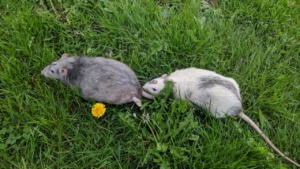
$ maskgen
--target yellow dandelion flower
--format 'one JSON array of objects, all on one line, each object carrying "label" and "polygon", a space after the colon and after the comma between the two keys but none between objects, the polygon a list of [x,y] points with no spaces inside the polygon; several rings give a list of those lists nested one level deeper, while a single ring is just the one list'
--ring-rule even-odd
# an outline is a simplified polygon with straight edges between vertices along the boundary
[{"label": "yellow dandelion flower", "polygon": [[92,115],[98,118],[99,118],[105,114],[106,109],[104,104],[100,103],[96,103],[92,108]]}]

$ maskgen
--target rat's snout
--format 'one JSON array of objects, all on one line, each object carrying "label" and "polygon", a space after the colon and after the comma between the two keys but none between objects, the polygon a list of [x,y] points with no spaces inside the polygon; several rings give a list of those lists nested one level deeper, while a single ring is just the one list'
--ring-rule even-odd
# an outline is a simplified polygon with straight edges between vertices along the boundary
[{"label": "rat's snout", "polygon": [[47,68],[44,68],[41,72],[42,75],[45,75],[45,69]]},{"label": "rat's snout", "polygon": [[41,74],[45,76],[46,77],[48,77],[48,72],[49,74],[48,70],[49,72],[48,68],[49,70],[49,66],[45,67],[41,72]]},{"label": "rat's snout", "polygon": [[150,83],[148,82],[143,86],[143,90],[146,92],[152,94],[156,94],[154,93],[153,93],[152,89],[151,91],[152,88]]},{"label": "rat's snout", "polygon": [[147,86],[149,82],[148,82],[143,85],[143,89],[146,90],[147,88]]},{"label": "rat's snout", "polygon": [[144,83],[143,90],[144,91],[148,93],[152,93],[151,94],[153,93],[149,90],[150,88],[149,83],[148,81],[145,85]]}]

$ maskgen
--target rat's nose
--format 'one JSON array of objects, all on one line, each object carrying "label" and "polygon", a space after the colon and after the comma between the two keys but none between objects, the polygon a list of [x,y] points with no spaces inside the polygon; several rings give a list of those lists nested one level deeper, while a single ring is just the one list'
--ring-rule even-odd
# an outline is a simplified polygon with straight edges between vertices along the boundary
[{"label": "rat's nose", "polygon": [[41,74],[44,74],[44,70],[45,70],[44,68],[41,72]]},{"label": "rat's nose", "polygon": [[45,67],[41,72],[42,75],[45,75],[46,69]]},{"label": "rat's nose", "polygon": [[145,89],[146,89],[146,85],[149,83],[145,83],[147,84],[144,84],[142,88]]}]

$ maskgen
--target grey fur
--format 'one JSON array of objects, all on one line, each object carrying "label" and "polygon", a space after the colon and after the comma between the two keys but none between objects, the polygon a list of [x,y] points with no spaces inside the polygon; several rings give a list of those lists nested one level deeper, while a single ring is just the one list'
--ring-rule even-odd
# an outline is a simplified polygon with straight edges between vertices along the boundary
[{"label": "grey fur", "polygon": [[[102,102],[112,104],[121,104],[133,101],[135,101],[138,106],[142,106],[140,100],[142,93],[142,88],[134,72],[126,65],[118,61],[110,59],[99,57],[73,57],[63,58],[62,58],[53,63],[45,68],[41,73],[47,77],[54,78],[60,80],[63,84],[75,86],[79,88],[83,97],[89,99],[93,99]],[[66,69],[67,73],[60,73],[60,69]],[[53,69],[56,74],[53,76],[51,70]]]},{"label": "grey fur", "polygon": [[232,114],[238,115],[239,114],[244,111],[243,110],[243,109],[241,105],[239,106],[231,107],[228,111],[228,112],[232,112]]},{"label": "grey fur", "polygon": [[211,101],[220,98],[213,98],[209,89],[210,89],[216,86],[220,86],[225,88],[232,92],[239,101],[234,104],[233,104],[231,108],[227,110],[227,113],[234,115],[237,115],[243,111],[241,100],[241,98],[238,90],[231,81],[228,80],[223,78],[222,79],[218,76],[200,76],[199,79],[198,90],[199,88],[201,92],[202,91],[200,96],[198,96],[199,101],[198,103],[207,108],[209,111],[213,112],[216,110],[211,110],[210,107]]},{"label": "grey fur", "polygon": [[230,81],[219,78],[221,77],[216,76],[212,77],[214,76],[205,76],[207,77],[202,77],[198,78],[200,79],[199,85],[199,89],[206,89],[216,86],[214,85],[219,85],[224,87],[226,88],[236,95],[236,96],[241,102],[241,99],[237,89],[235,87]]}]

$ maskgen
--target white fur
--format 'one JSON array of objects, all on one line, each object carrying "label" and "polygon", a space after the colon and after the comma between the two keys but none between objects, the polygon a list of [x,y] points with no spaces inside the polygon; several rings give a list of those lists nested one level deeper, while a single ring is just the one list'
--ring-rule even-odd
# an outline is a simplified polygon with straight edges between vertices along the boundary
[{"label": "white fur", "polygon": [[[192,68],[188,68],[186,69],[178,70],[172,73],[166,77],[162,77],[154,79],[157,83],[156,84],[150,83],[154,81],[153,80],[145,84],[143,88],[152,94],[157,95],[165,86],[165,81],[172,81],[174,84],[173,88],[173,92],[176,98],[183,100],[187,100],[200,106],[207,109],[214,117],[219,118],[223,118],[229,115],[229,116],[238,115],[230,108],[237,107],[241,107],[241,104],[238,84],[232,78],[228,78],[220,75],[212,71],[202,69]],[[199,89],[199,78],[208,76],[213,77],[218,77],[225,81],[230,81],[235,87],[237,91],[239,99],[235,94],[225,87],[218,85],[208,88]],[[209,101],[207,95],[209,95],[211,99]],[[152,90],[156,88],[156,91]]]},{"label": "white fur", "polygon": [[[207,109],[211,112],[211,115],[217,118],[222,118],[228,116],[238,115],[245,121],[253,127],[270,146],[280,155],[290,162],[299,167],[300,167],[300,164],[299,164],[286,156],[278,149],[253,121],[246,115],[242,111],[241,99],[240,94],[239,86],[234,79],[225,77],[218,74],[212,71],[194,68],[188,68],[186,69],[178,70],[172,73],[168,76],[164,75],[149,82],[144,85],[143,88],[152,94],[158,94],[165,86],[165,81],[172,81],[174,84],[173,88],[173,92],[176,98],[183,100],[187,100]],[[233,92],[235,89],[229,89],[222,85],[213,85],[205,87],[199,88],[199,84],[201,87],[201,82],[199,78],[203,78],[212,77],[218,78],[225,82],[229,82],[229,84],[233,85],[237,92]],[[237,109],[234,112],[234,108],[239,108]],[[239,110],[241,112],[236,112]]]}]

